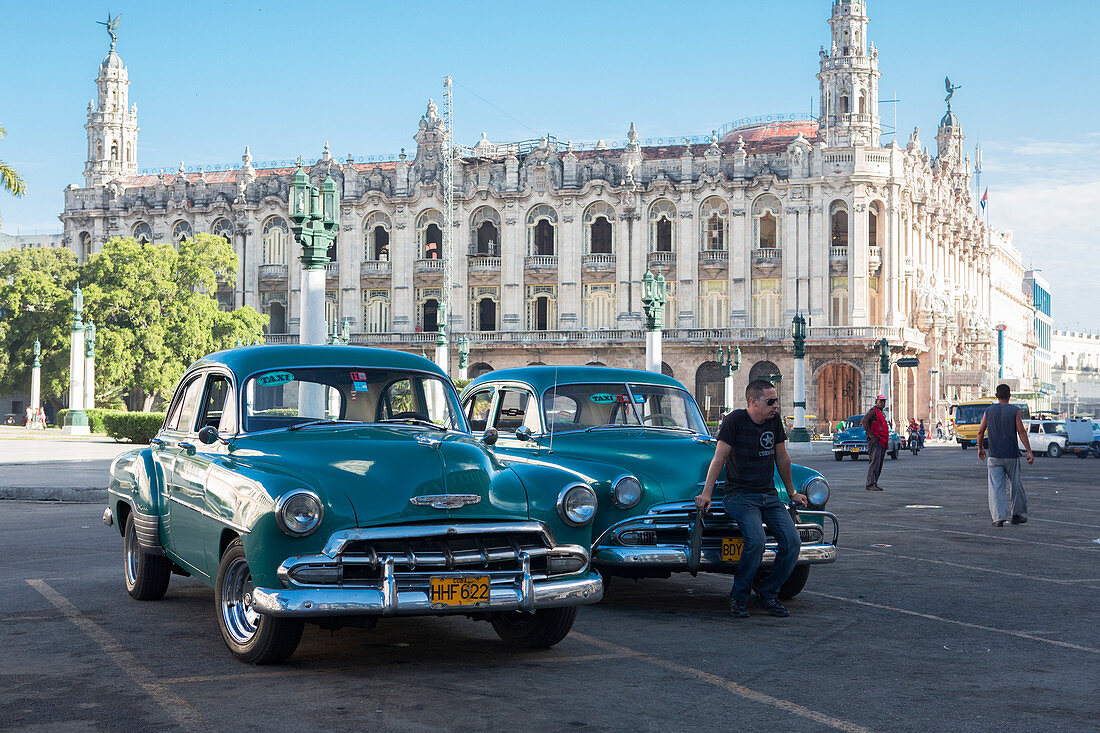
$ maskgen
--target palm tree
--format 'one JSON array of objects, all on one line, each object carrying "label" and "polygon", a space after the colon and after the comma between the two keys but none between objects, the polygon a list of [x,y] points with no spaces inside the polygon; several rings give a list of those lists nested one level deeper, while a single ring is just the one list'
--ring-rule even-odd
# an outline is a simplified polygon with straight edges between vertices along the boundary
[{"label": "palm tree", "polygon": [[[16,197],[20,197],[24,195],[26,191],[26,185],[19,173],[5,163],[4,161],[0,160],[0,187],[6,190]],[[6,135],[6,130],[0,126],[0,140]]]}]

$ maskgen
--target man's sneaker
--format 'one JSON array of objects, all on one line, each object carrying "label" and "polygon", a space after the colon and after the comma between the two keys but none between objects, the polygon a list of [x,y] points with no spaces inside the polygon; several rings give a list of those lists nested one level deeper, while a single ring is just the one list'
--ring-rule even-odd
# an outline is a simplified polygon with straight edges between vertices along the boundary
[{"label": "man's sneaker", "polygon": [[1011,524],[1017,525],[1018,524],[1023,524],[1027,522],[1027,517],[1023,515],[1017,515],[1019,514],[1011,516]]},{"label": "man's sneaker", "polygon": [[757,595],[757,604],[762,608],[770,615],[776,617],[787,617],[790,615],[783,605],[779,602],[777,598],[772,598],[766,599]]},{"label": "man's sneaker", "polygon": [[1002,520],[996,520],[998,521],[993,521],[992,524],[995,527],[1003,527],[1006,521]]},{"label": "man's sneaker", "polygon": [[731,597],[729,602],[730,612],[736,618],[745,618],[750,616],[745,602]]}]

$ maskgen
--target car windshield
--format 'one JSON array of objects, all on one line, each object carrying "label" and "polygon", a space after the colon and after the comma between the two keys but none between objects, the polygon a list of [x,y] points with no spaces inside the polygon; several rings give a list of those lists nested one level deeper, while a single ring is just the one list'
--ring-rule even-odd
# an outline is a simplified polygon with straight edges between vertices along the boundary
[{"label": "car windshield", "polygon": [[1044,424],[1046,432],[1061,435],[1066,435],[1067,433],[1064,423],[1058,423],[1050,422]]},{"label": "car windshield", "polygon": [[848,419],[846,424],[848,429],[853,429],[861,427],[861,422],[864,415],[854,415]]},{"label": "car windshield", "polygon": [[371,423],[385,421],[431,424],[448,429],[467,430],[453,386],[447,381],[435,375],[415,371],[356,367],[308,367],[270,370],[252,375],[244,385],[244,431],[250,432],[289,427],[319,420]]},{"label": "car windshield", "polygon": [[634,383],[590,383],[559,385],[544,391],[543,404],[546,422],[551,432],[565,432],[604,426],[635,426],[687,430],[706,435],[706,426],[695,402],[685,390],[669,386]]},{"label": "car windshield", "polygon": [[956,425],[976,425],[980,423],[985,411],[991,406],[988,404],[965,404],[957,406],[955,413],[955,419]]}]

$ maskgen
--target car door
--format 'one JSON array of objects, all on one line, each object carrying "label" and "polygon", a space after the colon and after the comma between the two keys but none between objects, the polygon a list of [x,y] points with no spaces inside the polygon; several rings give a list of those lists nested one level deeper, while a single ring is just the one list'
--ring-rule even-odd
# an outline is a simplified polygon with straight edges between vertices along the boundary
[{"label": "car door", "polygon": [[1032,450],[1035,452],[1041,452],[1046,450],[1046,438],[1041,434],[1040,424],[1036,423],[1032,423],[1028,427],[1029,440],[1032,445]]},{"label": "car door", "polygon": [[195,426],[201,406],[206,377],[205,372],[191,376],[178,392],[164,430],[158,437],[160,442],[153,445],[153,457],[160,466],[163,477],[164,546],[191,570],[198,571],[204,566],[203,522],[204,498],[201,493],[188,485],[188,468],[181,459],[197,442]]}]

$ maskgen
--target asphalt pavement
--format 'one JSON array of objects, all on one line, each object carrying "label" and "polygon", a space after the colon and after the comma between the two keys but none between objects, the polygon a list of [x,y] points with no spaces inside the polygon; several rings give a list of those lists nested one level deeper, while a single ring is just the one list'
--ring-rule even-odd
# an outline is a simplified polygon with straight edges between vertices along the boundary
[{"label": "asphalt pavement", "polygon": [[[1094,730],[1100,713],[1100,510],[1096,459],[1040,458],[1023,473],[1030,500],[1030,522],[994,529],[987,512],[984,472],[973,451],[937,446],[885,462],[879,494],[862,489],[867,463],[814,455],[799,459],[825,473],[834,489],[829,507],[840,519],[841,545],[838,563],[813,569],[806,590],[788,604],[792,617],[732,619],[726,609],[727,577],[678,575],[668,580],[615,581],[602,604],[581,609],[573,634],[550,651],[518,652],[503,645],[488,625],[459,618],[384,619],[373,630],[346,628],[332,633],[308,626],[301,645],[285,665],[255,668],[235,662],[220,640],[210,588],[175,575],[165,600],[145,603],[129,600],[121,576],[121,538],[101,523],[102,504],[0,501],[0,643],[6,662],[0,670],[0,728],[15,730],[193,729],[334,730],[645,730],[922,731]],[[2,459],[5,475],[18,462]]]}]

